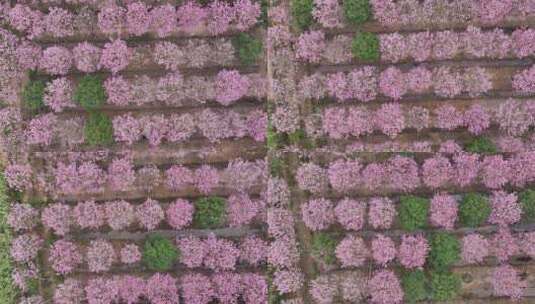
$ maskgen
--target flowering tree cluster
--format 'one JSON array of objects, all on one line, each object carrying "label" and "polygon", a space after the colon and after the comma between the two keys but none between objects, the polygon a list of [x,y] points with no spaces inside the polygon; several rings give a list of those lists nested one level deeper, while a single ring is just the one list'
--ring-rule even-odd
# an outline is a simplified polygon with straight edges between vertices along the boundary
[{"label": "flowering tree cluster", "polygon": [[[170,4],[158,5],[152,7],[148,6],[142,1],[130,1],[126,7],[119,6],[114,3],[104,3],[97,5],[98,11],[96,15],[87,15],[83,10],[78,12],[71,12],[59,7],[51,7],[47,15],[24,4],[17,4],[11,8],[8,8],[7,19],[11,27],[24,34],[30,39],[48,36],[59,38],[69,37],[79,31],[86,30],[87,23],[96,24],[93,34],[101,33],[111,37],[124,36],[140,36],[148,32],[162,38],[181,32],[191,33],[198,32],[199,28],[206,27],[206,31],[212,35],[219,35],[231,29],[242,31],[248,30],[256,24],[261,12],[259,3],[248,0],[235,1],[232,5],[223,2],[217,1],[207,6],[201,6],[192,1],[188,1],[177,7]],[[96,3],[76,1],[80,4],[94,4]]]},{"label": "flowering tree cluster", "polygon": [[467,108],[464,112],[452,105],[442,105],[431,111],[420,106],[410,107],[403,107],[397,104],[383,104],[376,112],[363,106],[341,107],[331,107],[324,109],[322,117],[322,130],[331,138],[338,139],[352,136],[361,137],[370,134],[374,131],[379,131],[391,137],[395,137],[404,130],[409,129],[423,130],[434,127],[443,130],[449,131],[465,127],[471,134],[480,135],[494,124],[499,126],[500,130],[512,136],[524,135],[535,123],[535,117],[530,110],[532,106],[530,102],[523,102],[513,99],[508,99],[504,103],[494,110],[477,103]]},{"label": "flowering tree cluster", "polygon": [[156,273],[146,278],[130,275],[121,275],[113,277],[95,277],[89,280],[85,285],[77,279],[66,279],[54,292],[54,302],[64,304],[81,302],[86,298],[90,304],[101,304],[116,301],[125,301],[125,303],[138,303],[141,298],[148,299],[151,303],[160,304],[179,304],[179,296],[192,303],[206,303],[216,299],[233,302],[242,297],[255,303],[261,303],[267,301],[267,284],[264,278],[260,275],[252,273],[232,273],[225,272],[208,276],[201,274],[190,274],[177,278],[168,274]]},{"label": "flowering tree cluster", "polygon": [[508,19],[509,18],[523,19],[534,14],[535,12],[529,1],[498,0],[482,1],[474,0],[460,1],[456,1],[445,3],[429,0],[421,2],[417,1],[399,2],[392,0],[371,0],[374,16],[380,23],[386,26],[417,25],[429,26],[439,24],[461,23],[466,24],[468,20],[476,20],[487,25],[493,25]]},{"label": "flowering tree cluster", "polygon": [[[535,156],[534,152],[526,152],[513,155],[508,159],[504,159],[502,155],[494,155],[480,156],[476,154],[461,153],[453,156],[451,160],[440,154],[425,159],[421,165],[409,157],[395,156],[382,163],[371,163],[366,166],[352,167],[354,161],[349,161],[348,167],[341,170],[337,167],[343,167],[343,162],[334,162],[328,170],[312,163],[303,164],[298,170],[296,178],[300,188],[315,193],[325,192],[328,181],[335,191],[349,192],[359,189],[366,189],[371,191],[386,188],[397,191],[407,192],[423,186],[433,189],[446,188],[450,186],[464,187],[479,183],[490,189],[499,189],[507,184],[515,186],[522,186],[534,181],[535,177],[532,171],[532,163]],[[352,186],[347,189],[338,188],[340,181],[347,181]],[[373,180],[367,178],[373,175]]]}]

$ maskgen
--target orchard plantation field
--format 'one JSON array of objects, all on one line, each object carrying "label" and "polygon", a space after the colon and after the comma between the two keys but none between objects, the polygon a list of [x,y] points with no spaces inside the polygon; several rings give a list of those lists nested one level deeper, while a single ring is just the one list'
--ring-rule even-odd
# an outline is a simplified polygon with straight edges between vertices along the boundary
[{"label": "orchard plantation field", "polygon": [[535,303],[535,0],[3,0],[0,9],[0,304],[373,304],[438,303],[468,304]]}]

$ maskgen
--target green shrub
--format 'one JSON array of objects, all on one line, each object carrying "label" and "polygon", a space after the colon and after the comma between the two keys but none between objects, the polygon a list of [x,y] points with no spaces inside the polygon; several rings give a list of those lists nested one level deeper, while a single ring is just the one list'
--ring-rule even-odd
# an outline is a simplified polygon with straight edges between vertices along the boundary
[{"label": "green shrub", "polygon": [[424,229],[427,225],[428,212],[429,208],[429,203],[428,199],[419,197],[411,196],[403,196],[400,198],[399,217],[400,223],[402,228],[410,231],[418,229]]},{"label": "green shrub", "polygon": [[380,59],[379,40],[376,34],[367,32],[363,32],[357,34],[354,38],[352,44],[352,50],[353,56],[360,60],[369,61],[376,61]]},{"label": "green shrub", "polygon": [[404,296],[406,303],[414,303],[425,300],[427,297],[427,280],[425,275],[423,271],[419,270],[414,270],[416,271],[407,272],[402,275],[401,282],[404,292]]},{"label": "green shrub", "polygon": [[371,14],[371,8],[368,0],[344,0],[343,7],[346,20],[354,24],[360,24],[366,22],[370,18]]},{"label": "green shrub", "polygon": [[443,270],[445,269],[459,260],[460,252],[460,246],[459,242],[455,236],[444,232],[440,232],[433,235],[431,239],[430,245],[429,262],[432,267],[436,270]]},{"label": "green shrub", "polygon": [[301,30],[309,29],[307,28],[312,24],[313,18],[312,14],[313,8],[313,0],[291,0],[291,11],[293,18],[294,24]]},{"label": "green shrub", "polygon": [[489,139],[485,137],[478,137],[469,142],[466,146],[466,151],[474,153],[487,154],[494,154],[498,152],[496,145]]},{"label": "green shrub", "polygon": [[448,301],[454,299],[457,295],[461,287],[461,281],[458,275],[450,272],[432,272],[430,276],[431,276],[431,292],[433,300],[440,301]]},{"label": "green shrub", "polygon": [[176,247],[171,241],[164,237],[158,234],[155,234],[148,237],[144,244],[143,253],[143,261],[146,266],[151,270],[158,271],[165,271],[170,269],[179,256],[179,253]]},{"label": "green shrub", "polygon": [[477,227],[481,225],[486,221],[489,216],[491,212],[491,207],[486,197],[478,193],[467,193],[463,198],[459,207],[459,217],[460,221],[464,226],[473,227]]},{"label": "green shrub", "polygon": [[22,92],[22,97],[25,107],[30,110],[35,111],[40,109],[44,107],[44,102],[43,100],[45,88],[45,82],[38,80],[36,81],[31,81],[27,83]]},{"label": "green shrub", "polygon": [[336,257],[335,252],[337,245],[337,241],[328,234],[326,233],[317,233],[313,235],[312,246],[312,254],[317,258],[322,260],[328,264],[334,264],[336,261]]},{"label": "green shrub", "polygon": [[105,90],[101,78],[97,76],[87,75],[80,80],[72,98],[85,109],[89,110],[97,108],[102,105],[105,101],[106,97]]},{"label": "green shrub", "polygon": [[199,199],[195,202],[194,224],[199,228],[215,228],[219,227],[224,223],[225,219],[226,200],[222,198],[218,197],[208,197]]},{"label": "green shrub", "polygon": [[519,198],[522,207],[523,213],[523,217],[524,221],[529,222],[534,220],[535,218],[535,191],[530,189],[524,191],[520,193]]},{"label": "green shrub", "polygon": [[241,33],[233,39],[233,43],[234,47],[237,52],[238,57],[241,63],[247,65],[251,65],[255,63],[261,54],[263,49],[262,41],[248,34],[244,33]]},{"label": "green shrub", "polygon": [[96,112],[91,112],[86,122],[84,131],[85,135],[85,142],[92,146],[96,146],[100,145],[104,146],[113,143],[113,127],[112,122],[110,118],[104,114]]}]

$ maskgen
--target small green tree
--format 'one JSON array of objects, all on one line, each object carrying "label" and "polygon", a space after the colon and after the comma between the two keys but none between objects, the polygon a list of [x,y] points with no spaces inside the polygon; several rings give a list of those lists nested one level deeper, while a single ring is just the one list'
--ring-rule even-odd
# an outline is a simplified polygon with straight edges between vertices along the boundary
[{"label": "small green tree", "polygon": [[361,24],[365,22],[370,18],[371,14],[371,7],[368,0],[344,0],[343,5],[345,17],[348,22],[355,24]]},{"label": "small green tree", "polygon": [[442,272],[432,271],[430,277],[431,275],[431,291],[433,300],[440,301],[448,301],[454,299],[458,294],[461,287],[461,281],[458,275],[450,272]]},{"label": "small green tree", "polygon": [[238,57],[241,63],[245,65],[251,65],[255,63],[260,56],[262,52],[263,48],[262,41],[248,34],[244,33],[241,33],[232,40],[234,47],[237,52]]},{"label": "small green tree", "polygon": [[291,0],[291,11],[293,18],[294,23],[299,30],[305,30],[309,28],[313,21],[312,10],[313,12],[313,0]]},{"label": "small green tree", "polygon": [[85,109],[90,110],[95,109],[101,106],[105,102],[106,96],[105,91],[101,77],[90,75],[86,75],[80,80],[72,98]]},{"label": "small green tree", "polygon": [[25,107],[32,111],[37,111],[44,107],[44,100],[45,82],[38,80],[33,81],[29,81],[23,89],[22,93],[22,97]]},{"label": "small green tree", "polygon": [[161,235],[157,234],[153,234],[147,238],[144,244],[143,253],[143,261],[146,266],[151,270],[158,271],[165,271],[170,269],[179,256],[179,253],[175,245],[169,240]]},{"label": "small green tree", "polygon": [[431,249],[428,258],[429,263],[434,270],[442,271],[453,264],[459,260],[460,256],[460,246],[459,242],[456,237],[450,234],[442,232],[438,232],[440,233],[436,233],[432,236],[430,245]]},{"label": "small green tree", "polygon": [[427,299],[427,279],[423,271],[419,270],[407,272],[402,275],[401,282],[404,292],[404,296],[406,303],[415,303]]},{"label": "small green tree", "polygon": [[483,224],[488,218],[491,212],[491,207],[486,197],[478,193],[467,193],[463,198],[459,207],[459,217],[460,221],[464,226],[473,227],[477,227]]},{"label": "small green tree", "polygon": [[97,112],[90,112],[89,116],[86,122],[84,131],[85,135],[85,142],[92,146],[104,146],[109,145],[113,143],[113,126],[111,120],[107,115]]},{"label": "small green tree", "polygon": [[195,203],[194,224],[198,227],[204,229],[215,228],[219,227],[224,223],[225,219],[226,200],[222,198],[218,197],[207,197],[205,198],[198,199]]},{"label": "small green tree", "polygon": [[320,233],[322,232],[313,234],[312,245],[312,254],[317,258],[322,260],[328,264],[334,264],[336,261],[336,257],[335,252],[337,244],[337,241],[327,233]]},{"label": "small green tree", "polygon": [[427,222],[429,207],[429,203],[428,199],[414,196],[402,196],[400,199],[399,216],[400,224],[403,229],[411,231],[424,228],[427,226]]},{"label": "small green tree", "polygon": [[360,60],[367,61],[376,61],[380,59],[379,40],[376,34],[367,32],[358,33],[354,38],[352,44],[352,53],[354,57]]}]

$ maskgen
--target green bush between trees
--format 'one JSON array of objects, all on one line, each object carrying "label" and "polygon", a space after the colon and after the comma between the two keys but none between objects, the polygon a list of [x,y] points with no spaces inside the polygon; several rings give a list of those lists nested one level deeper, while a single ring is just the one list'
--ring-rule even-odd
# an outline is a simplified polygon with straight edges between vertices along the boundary
[{"label": "green bush between trees", "polygon": [[32,111],[36,111],[44,107],[44,100],[45,82],[38,80],[34,81],[29,81],[23,89],[22,93],[22,97],[25,107]]},{"label": "green bush between trees", "polygon": [[477,227],[481,225],[486,221],[489,216],[491,212],[491,207],[488,201],[488,198],[478,193],[467,193],[463,198],[459,207],[459,217],[460,221],[464,226],[473,227]]},{"label": "green bush between trees", "polygon": [[224,223],[225,219],[226,200],[222,198],[218,197],[208,197],[199,199],[195,202],[194,225],[199,228],[206,229],[219,227]]},{"label": "green bush between trees", "polygon": [[96,109],[97,108],[104,104],[106,97],[105,91],[101,77],[90,75],[85,75],[80,81],[74,93],[73,98],[77,103],[85,109],[88,110]]},{"label": "green bush between trees", "polygon": [[16,288],[13,286],[12,275],[13,266],[10,252],[11,236],[10,228],[7,223],[7,217],[10,209],[9,204],[11,200],[8,195],[8,189],[3,172],[0,176],[0,303],[7,304],[14,304],[17,296]]},{"label": "green bush between trees", "polygon": [[248,34],[244,33],[240,33],[237,37],[233,38],[232,42],[237,52],[238,57],[241,63],[245,65],[251,65],[255,63],[261,54],[263,49],[262,41]]},{"label": "green bush between trees", "polygon": [[159,271],[165,271],[171,269],[173,265],[179,256],[179,252],[174,244],[171,241],[164,237],[158,234],[155,234],[148,237],[144,244],[143,253],[143,262],[150,270]]},{"label": "green bush between trees", "polygon": [[427,226],[427,222],[429,207],[429,203],[428,199],[419,197],[411,196],[402,196],[400,199],[399,216],[400,224],[403,229],[411,231],[424,228]]},{"label": "green bush between trees", "polygon": [[357,33],[352,42],[352,53],[354,57],[360,60],[367,61],[376,61],[380,59],[379,40],[376,34],[367,32]]},{"label": "green bush between trees", "polygon": [[348,22],[355,24],[361,24],[367,21],[371,16],[371,7],[368,0],[344,0],[343,6],[344,12],[345,17]]},{"label": "green bush between trees", "polygon": [[460,246],[459,242],[456,237],[450,234],[443,232],[438,232],[433,235],[431,239],[430,246],[431,247],[428,258],[429,265],[435,270],[441,271],[446,270],[450,266],[459,260],[460,256]]},{"label": "green bush between trees", "polygon": [[106,115],[102,113],[96,112],[91,112],[86,122],[84,130],[85,138],[86,143],[92,146],[104,146],[109,145],[113,143],[113,127],[111,119]]}]

